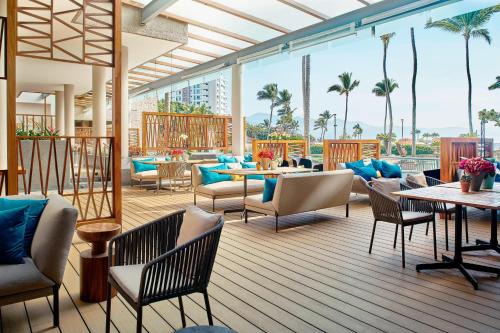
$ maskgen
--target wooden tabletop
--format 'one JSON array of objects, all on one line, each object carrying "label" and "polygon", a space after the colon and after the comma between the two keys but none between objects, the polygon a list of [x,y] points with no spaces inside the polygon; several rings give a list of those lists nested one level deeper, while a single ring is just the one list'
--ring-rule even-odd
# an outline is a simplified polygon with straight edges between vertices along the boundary
[{"label": "wooden tabletop", "polygon": [[[217,159],[204,159],[200,160],[192,160],[182,161],[188,164],[204,164],[219,163]],[[151,164],[155,165],[166,164],[174,162],[178,162],[176,161],[157,160],[153,161],[140,161],[139,159],[139,162],[146,164]]]},{"label": "wooden tabletop", "polygon": [[459,185],[457,186],[452,183],[437,186],[425,187],[417,189],[395,192],[392,194],[412,199],[448,203],[479,208],[496,210],[500,210],[500,193],[492,190],[482,190],[479,192],[469,192],[465,193],[461,191]]},{"label": "wooden tabletop", "polygon": [[[499,192],[500,194],[500,183],[494,183],[493,189],[481,189],[481,192]],[[460,182],[454,182],[452,183],[447,183],[439,185],[437,186],[441,187],[445,187],[456,188],[460,189]]]},{"label": "wooden tabletop", "polygon": [[82,240],[90,243],[107,241],[119,234],[121,227],[120,225],[115,223],[109,222],[105,222],[103,223],[93,223],[82,225],[77,228],[77,234]]},{"label": "wooden tabletop", "polygon": [[298,173],[313,172],[313,169],[304,168],[286,167],[281,167],[274,170],[258,170],[254,168],[229,169],[227,170],[211,170],[214,172],[221,174],[239,175],[243,176],[248,175],[277,175],[289,173]]}]

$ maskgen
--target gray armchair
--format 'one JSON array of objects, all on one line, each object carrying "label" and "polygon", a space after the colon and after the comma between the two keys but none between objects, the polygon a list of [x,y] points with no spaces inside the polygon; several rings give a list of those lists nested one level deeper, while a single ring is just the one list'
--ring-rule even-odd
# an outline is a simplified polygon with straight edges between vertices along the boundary
[{"label": "gray armchair", "polygon": [[[75,228],[78,212],[67,200],[58,195],[50,195],[48,203],[43,212],[36,230],[31,248],[32,258],[24,258],[25,263],[17,265],[0,265],[0,307],[5,305],[53,295],[53,326],[59,326],[59,289],[61,284]],[[39,195],[30,195],[28,196],[14,196],[8,198],[17,199],[45,199]]]},{"label": "gray armchair", "polygon": [[115,288],[137,312],[136,332],[141,332],[142,326],[142,307],[155,302],[178,297],[183,327],[186,327],[182,296],[198,292],[203,294],[205,302],[209,324],[213,325],[207,289],[224,221],[220,215],[215,226],[206,232],[182,245],[176,246],[185,211],[181,210],[124,233],[112,239],[109,245],[109,263],[110,271],[108,277],[106,324],[106,332],[110,332],[111,314],[111,287]]},{"label": "gray armchair", "polygon": [[[367,187],[374,218],[374,223],[370,243],[369,252],[371,255],[377,222],[386,222],[396,224],[395,236],[394,237],[393,248],[395,248],[398,234],[398,228],[401,224],[402,267],[405,268],[405,246],[404,227],[409,226],[413,227],[414,225],[431,222],[433,226],[434,257],[437,261],[436,239],[435,216],[433,212],[434,208],[431,203],[423,201],[412,200],[404,198],[397,200],[369,186]],[[411,189],[403,184],[400,184],[401,190]]]}]

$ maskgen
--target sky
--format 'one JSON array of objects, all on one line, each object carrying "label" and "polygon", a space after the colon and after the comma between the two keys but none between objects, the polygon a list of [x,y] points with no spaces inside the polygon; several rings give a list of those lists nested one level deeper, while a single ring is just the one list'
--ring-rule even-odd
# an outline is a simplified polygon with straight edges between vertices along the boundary
[{"label": "sky", "polygon": [[[500,1],[467,0],[443,7],[377,26],[375,39],[368,29],[345,39],[317,46],[303,52],[311,54],[311,115],[313,119],[326,109],[343,119],[345,98],[335,93],[327,93],[328,87],[338,82],[338,75],[344,72],[352,72],[354,79],[360,80],[360,85],[350,96],[348,120],[383,127],[385,99],[374,95],[372,91],[375,83],[383,79],[382,64],[383,47],[379,36],[389,32],[397,33],[389,45],[387,65],[389,77],[395,79],[400,87],[391,95],[395,123],[399,125],[403,118],[408,126],[404,136],[409,136],[411,117],[411,81],[413,62],[410,38],[410,27],[414,26],[418,57],[417,100],[417,128],[467,127],[467,84],[465,66],[465,43],[463,37],[436,29],[424,29],[425,23],[430,17],[435,20],[498,4]],[[297,108],[296,115],[302,117],[301,66],[301,54],[285,53],[247,64],[244,68],[244,112],[246,116],[269,111],[269,102],[256,100],[256,94],[265,84],[275,82],[280,89],[288,89],[292,94],[292,105]],[[474,129],[478,129],[477,112],[484,108],[500,110],[500,90],[490,91],[486,88],[495,81],[495,77],[500,75],[500,12],[486,25],[493,39],[491,45],[480,39],[471,40],[470,50],[473,85],[473,98],[472,102]],[[487,136],[494,137],[496,142],[500,141],[500,128],[487,125]]]}]

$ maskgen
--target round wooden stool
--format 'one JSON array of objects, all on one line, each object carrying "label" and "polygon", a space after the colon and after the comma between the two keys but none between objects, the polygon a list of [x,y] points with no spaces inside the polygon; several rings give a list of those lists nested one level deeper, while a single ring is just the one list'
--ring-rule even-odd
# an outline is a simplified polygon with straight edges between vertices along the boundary
[{"label": "round wooden stool", "polygon": [[[108,271],[108,259],[107,242],[112,238],[120,233],[121,225],[114,223],[95,223],[81,226],[77,228],[77,235],[84,241],[92,244],[91,248],[80,253],[80,300],[87,302],[100,302],[106,300],[107,281]],[[112,297],[116,296],[116,291],[112,289]]]}]

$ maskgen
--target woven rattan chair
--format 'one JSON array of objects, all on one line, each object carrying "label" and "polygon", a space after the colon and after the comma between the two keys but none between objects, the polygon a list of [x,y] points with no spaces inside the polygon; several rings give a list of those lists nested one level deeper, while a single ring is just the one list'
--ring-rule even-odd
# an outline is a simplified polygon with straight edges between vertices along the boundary
[{"label": "woven rattan chair", "polygon": [[[424,201],[417,201],[404,198],[397,200],[376,190],[368,185],[368,191],[371,205],[374,217],[374,221],[369,250],[371,255],[377,222],[386,222],[396,224],[395,236],[394,237],[393,248],[396,247],[398,228],[401,224],[402,267],[405,268],[405,246],[404,227],[425,223],[432,222],[433,227],[434,257],[437,261],[436,239],[435,216],[433,212],[433,205]],[[401,184],[401,191],[411,189],[405,185]]]},{"label": "woven rattan chair", "polygon": [[[182,296],[194,293],[202,293],[204,297],[209,324],[213,325],[207,289],[214,262],[224,220],[220,218],[215,227],[198,237],[176,248],[176,242],[183,220],[184,210],[171,214],[117,236],[110,241],[109,248],[109,261],[110,273],[108,277],[106,324],[106,332],[110,332],[111,312],[111,287],[115,288],[137,312],[137,322],[136,331],[141,333],[142,325],[142,311],[143,307],[152,303],[177,297],[178,298],[183,328],[186,324]],[[126,283],[111,272],[115,266],[120,266]]]},{"label": "woven rattan chair", "polygon": [[[445,219],[445,238],[446,250],[449,251],[448,234],[448,222],[451,218],[451,217],[455,212],[455,207],[450,207],[443,203],[435,202],[435,213],[439,213],[444,215]],[[426,176],[426,180],[427,186],[435,186],[440,185],[445,183],[437,179],[432,177]],[[466,242],[469,242],[468,230],[468,226],[467,211],[465,206],[463,209],[463,215],[465,224],[465,228]],[[407,178],[406,181],[409,187],[417,189],[418,188],[422,188],[423,186]],[[426,235],[428,235],[429,224],[427,224],[426,231]],[[413,228],[411,228],[410,233],[409,239],[411,239]]]},{"label": "woven rattan chair", "polygon": [[172,193],[175,186],[179,186],[179,182],[181,183],[180,186],[184,187],[184,183],[186,179],[186,173],[187,163],[182,161],[174,161],[164,164],[160,164],[158,167],[158,177],[159,177],[157,185],[157,193],[160,190],[163,178],[169,180],[169,188]]}]

